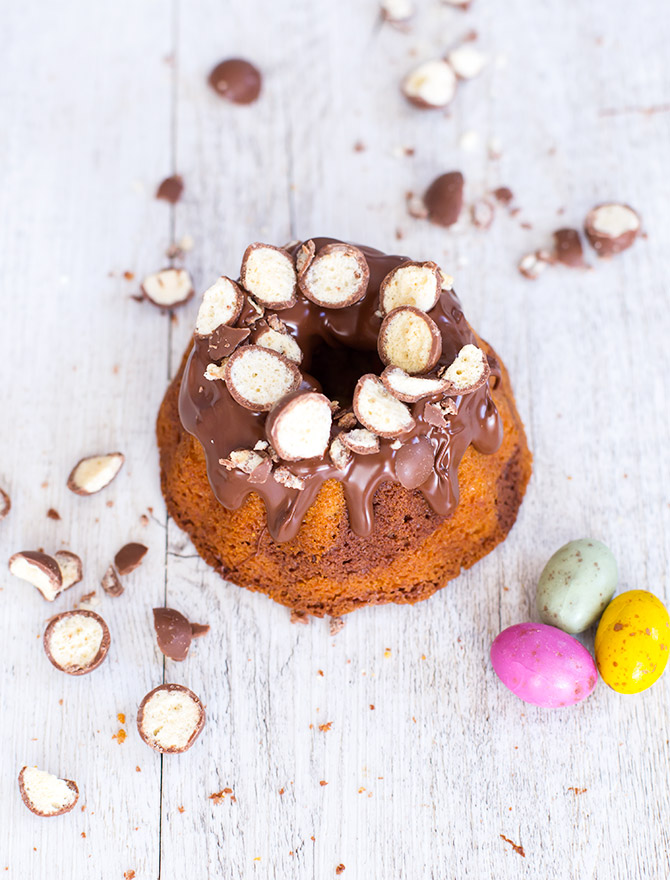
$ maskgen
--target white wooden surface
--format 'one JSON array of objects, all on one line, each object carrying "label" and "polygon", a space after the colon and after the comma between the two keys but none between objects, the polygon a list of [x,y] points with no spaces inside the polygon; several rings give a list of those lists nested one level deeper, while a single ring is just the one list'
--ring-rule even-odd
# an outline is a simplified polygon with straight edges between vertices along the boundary
[{"label": "white wooden surface", "polygon": [[[540,710],[519,702],[502,688],[487,662],[490,642],[502,627],[534,616],[534,586],[547,556],[567,539],[590,534],[609,543],[620,561],[621,588],[641,587],[666,597],[670,545],[668,278],[670,112],[644,113],[644,108],[668,103],[670,22],[662,0],[635,3],[477,0],[466,15],[424,0],[409,34],[378,25],[373,1],[118,0],[113,3],[4,3],[0,69],[0,349],[4,355],[0,482],[12,493],[13,512],[0,526],[2,559],[21,548],[69,546],[85,558],[86,580],[49,607],[33,589],[6,574],[0,579],[2,739],[0,754],[0,871],[17,878],[329,878],[343,864],[344,878],[668,878],[670,676],[639,697],[620,697],[601,684],[588,702],[567,711]],[[510,370],[535,456],[535,474],[517,525],[502,547],[434,598],[417,606],[359,610],[333,638],[325,621],[293,626],[285,609],[218,580],[164,515],[152,426],[156,410],[189,336],[196,304],[171,319],[130,298],[138,283],[123,280],[126,269],[139,276],[162,265],[169,242],[189,234],[195,245],[185,261],[200,289],[219,272],[235,273],[246,242],[330,234],[439,261],[453,274],[472,323],[498,348]],[[67,678],[49,666],[38,640],[46,618],[95,588],[114,551],[128,539],[145,540],[151,551],[119,600],[101,599],[114,641],[106,664],[89,677]],[[557,270],[533,285],[516,274],[515,260],[560,225],[578,225],[594,201],[627,199],[642,212],[649,239],[591,274]],[[491,230],[450,233],[406,217],[403,194],[456,167],[464,171],[470,199],[501,183],[512,187],[524,212],[513,220],[500,211]],[[450,45],[473,27],[494,60],[481,79],[463,87],[449,114],[422,114],[402,102],[396,83],[412,64]],[[133,726],[140,697],[163,679],[188,684],[207,702],[208,725],[190,753],[161,759],[140,742]],[[77,779],[85,809],[55,820],[39,820],[22,807],[14,780],[25,762]],[[266,74],[262,99],[247,109],[223,104],[204,84],[210,66],[230,54],[254,58]],[[150,608],[164,602],[213,627],[184,664],[164,663],[154,644]],[[119,447],[128,464],[113,486],[95,498],[79,499],[65,489],[66,474],[80,455]],[[174,209],[153,199],[155,184],[174,169],[186,179],[184,200]],[[485,146],[492,135],[502,140],[503,156],[492,161]],[[480,146],[468,153],[458,145],[464,133],[476,132]],[[207,796],[226,788],[234,794],[217,804]],[[126,714],[127,741],[112,739]],[[52,505],[62,514],[58,523],[44,516]],[[524,846],[523,859],[500,835]]]}]

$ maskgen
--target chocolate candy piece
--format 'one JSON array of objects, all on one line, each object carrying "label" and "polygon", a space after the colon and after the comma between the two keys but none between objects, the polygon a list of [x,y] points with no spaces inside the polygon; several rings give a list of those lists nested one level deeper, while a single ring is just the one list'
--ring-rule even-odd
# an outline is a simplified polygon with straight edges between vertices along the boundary
[{"label": "chocolate candy piece", "polygon": [[9,560],[9,569],[12,574],[26,581],[36,587],[42,594],[47,601],[53,601],[64,588],[61,570],[56,559],[40,551],[22,551],[13,555]]},{"label": "chocolate candy piece", "polygon": [[180,200],[184,187],[183,180],[180,175],[174,175],[164,179],[159,185],[156,192],[156,198],[167,201],[172,204],[176,203]]},{"label": "chocolate candy piece", "polygon": [[70,551],[64,550],[60,550],[53,554],[61,572],[62,582],[62,590],[65,590],[79,582],[83,579],[83,566],[81,558]]},{"label": "chocolate candy piece", "polygon": [[587,215],[584,226],[585,233],[590,243],[600,257],[610,257],[630,247],[638,236],[641,226],[641,219],[635,210],[628,205],[616,203],[607,203],[595,207]]},{"label": "chocolate candy piece", "polygon": [[144,277],[141,287],[144,297],[154,305],[161,308],[175,308],[183,305],[190,300],[194,293],[192,281],[188,272],[184,269],[167,268]]},{"label": "chocolate candy piece", "polygon": [[210,86],[221,96],[233,103],[244,105],[252,103],[257,99],[260,93],[262,84],[262,76],[259,70],[252,64],[244,59],[232,58],[220,62],[211,72],[208,79]]},{"label": "chocolate candy piece", "polygon": [[439,375],[447,381],[449,385],[448,393],[452,393],[461,395],[471,393],[486,383],[490,374],[490,368],[485,353],[475,345],[469,344],[461,348],[458,355],[451,365],[440,370]]},{"label": "chocolate candy piece", "polygon": [[245,345],[234,352],[225,364],[225,381],[231,396],[245,408],[255,411],[269,411],[275,403],[298,388],[302,377],[296,365],[287,358],[273,350],[253,345]]},{"label": "chocolate candy piece", "polygon": [[149,548],[142,544],[132,542],[123,546],[117,553],[114,558],[114,563],[118,572],[122,576],[127,575],[137,568],[141,563]]},{"label": "chocolate candy piece", "polygon": [[437,109],[445,107],[452,101],[456,93],[457,81],[456,74],[450,65],[443,59],[435,59],[423,63],[410,72],[402,84],[402,90],[406,98],[413,104],[422,109]]},{"label": "chocolate candy piece", "polygon": [[125,460],[125,456],[119,452],[92,456],[81,459],[74,467],[67,480],[67,487],[76,494],[86,496],[99,492],[112,482],[119,472]]},{"label": "chocolate candy piece", "polygon": [[323,456],[329,444],[332,421],[332,414],[330,402],[324,395],[316,392],[305,392],[297,391],[278,402],[269,413],[266,422],[266,436],[280,458],[286,461],[296,461],[315,458]]},{"label": "chocolate candy piece", "polygon": [[454,170],[440,176],[433,181],[424,194],[423,201],[428,213],[428,219],[433,223],[441,226],[448,227],[456,223],[462,210],[464,179],[462,173]]},{"label": "chocolate candy piece", "polygon": [[354,393],[353,406],[358,419],[367,429],[380,437],[393,438],[401,435],[413,429],[415,425],[415,421],[406,405],[399,401],[387,391],[378,376],[371,374],[366,374],[359,379]]},{"label": "chocolate candy piece", "polygon": [[193,636],[193,629],[191,624],[185,616],[174,609],[163,607],[153,609],[154,625],[159,649],[167,657],[176,661],[182,661],[186,659]]},{"label": "chocolate candy piece", "polygon": [[101,586],[104,591],[112,597],[118,597],[124,592],[124,588],[116,571],[113,565],[110,565],[105,572],[101,581]]},{"label": "chocolate candy piece", "polygon": [[585,268],[586,266],[583,257],[583,249],[579,233],[576,229],[568,228],[562,228],[557,230],[553,233],[554,243],[554,256],[557,261],[571,268]]},{"label": "chocolate candy piece", "polygon": [[199,308],[196,323],[195,331],[198,336],[206,337],[211,335],[222,325],[233,325],[241,313],[244,303],[244,294],[238,285],[228,277],[222,276],[206,290]]},{"label": "chocolate candy piece", "polygon": [[137,718],[137,725],[140,736],[151,748],[162,753],[182,753],[191,747],[203,729],[205,721],[205,711],[200,700],[190,689],[178,684],[162,684],[145,696],[138,709]]},{"label": "chocolate candy piece", "polygon": [[394,365],[411,374],[428,372],[437,364],[442,353],[442,337],[438,327],[430,317],[419,309],[411,306],[402,306],[390,312],[383,320],[378,335],[378,351],[380,358],[385,365]]},{"label": "chocolate candy piece", "polygon": [[72,810],[77,802],[79,795],[78,787],[74,781],[60,778],[34,767],[24,766],[19,773],[18,781],[21,797],[26,807],[34,814],[41,817],[53,817],[64,814]]},{"label": "chocolate candy piece", "polygon": [[77,610],[60,613],[50,620],[45,630],[43,640],[44,648],[49,660],[57,669],[71,675],[87,674],[95,669],[105,660],[110,644],[110,633],[106,622],[95,612],[87,610]]}]

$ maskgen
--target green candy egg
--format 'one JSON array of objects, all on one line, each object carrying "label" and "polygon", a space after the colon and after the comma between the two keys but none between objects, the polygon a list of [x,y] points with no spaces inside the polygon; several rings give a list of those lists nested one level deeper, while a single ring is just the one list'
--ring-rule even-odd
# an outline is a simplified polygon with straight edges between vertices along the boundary
[{"label": "green candy egg", "polygon": [[606,546],[595,539],[586,538],[572,541],[562,547],[550,558],[540,576],[537,592],[537,610],[542,621],[572,634],[581,633],[596,622],[610,602],[618,583],[618,570],[614,556]]}]

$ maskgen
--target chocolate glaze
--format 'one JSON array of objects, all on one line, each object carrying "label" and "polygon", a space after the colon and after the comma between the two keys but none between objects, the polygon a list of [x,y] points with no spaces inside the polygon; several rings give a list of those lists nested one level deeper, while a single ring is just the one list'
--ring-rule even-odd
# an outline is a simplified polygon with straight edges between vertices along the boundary
[{"label": "chocolate glaze", "polygon": [[[326,479],[342,482],[352,530],[363,537],[372,533],[374,525],[373,504],[376,491],[385,481],[418,487],[434,511],[445,518],[453,513],[458,502],[457,468],[470,443],[482,454],[494,454],[502,440],[502,424],[487,384],[471,394],[452,398],[458,412],[447,416],[445,428],[432,424],[422,416],[426,402],[441,400],[440,394],[409,405],[417,425],[395,441],[382,439],[379,453],[355,456],[343,470],[337,469],[328,457],[288,463],[290,470],[304,481],[304,490],[290,489],[269,478],[262,483],[253,483],[245,473],[226,469],[218,462],[236,449],[252,449],[257,442],[265,440],[265,413],[243,409],[234,401],[222,380],[207,381],[203,375],[210,361],[207,340],[195,337],[181,385],[179,408],[182,426],[200,441],[205,453],[209,482],[216,497],[227,509],[236,510],[253,491],[265,501],[269,534],[278,542],[294,538]],[[301,389],[323,391],[316,374],[327,384],[326,394],[348,409],[357,377],[366,372],[383,370],[377,354],[377,336],[382,321],[378,312],[379,288],[387,272],[409,259],[360,246],[370,268],[370,280],[365,298],[344,309],[323,309],[300,295],[295,305],[278,313],[303,350]],[[451,363],[464,345],[477,342],[454,291],[445,291],[429,314],[442,332],[443,354],[431,375]],[[254,316],[253,309],[246,305],[237,322],[242,327]],[[490,357],[493,382],[500,378],[500,366]],[[334,239],[316,238],[316,253]],[[333,393],[338,379],[347,397]],[[427,468],[428,444],[432,449],[433,464]],[[334,422],[333,435],[339,430]]]}]

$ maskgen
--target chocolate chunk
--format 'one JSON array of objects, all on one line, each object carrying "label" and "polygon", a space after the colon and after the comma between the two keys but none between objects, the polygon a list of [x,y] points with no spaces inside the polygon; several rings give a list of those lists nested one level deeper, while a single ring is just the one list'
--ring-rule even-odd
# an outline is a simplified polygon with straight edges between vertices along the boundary
[{"label": "chocolate chunk", "polygon": [[117,553],[114,558],[114,562],[118,573],[122,576],[127,575],[138,567],[141,563],[148,549],[145,545],[131,542],[123,546]]},{"label": "chocolate chunk", "polygon": [[201,637],[207,634],[210,630],[210,626],[205,624],[191,623],[192,637],[197,638]]},{"label": "chocolate chunk", "polygon": [[262,76],[259,70],[251,63],[243,59],[235,58],[225,60],[218,64],[211,72],[208,79],[210,86],[221,96],[234,103],[244,105],[252,103],[257,99],[260,93],[262,84]]},{"label": "chocolate chunk", "polygon": [[463,202],[463,195],[464,179],[461,172],[455,171],[441,175],[432,182],[424,194],[423,201],[428,213],[428,219],[433,223],[441,226],[448,227],[456,223],[460,215]]},{"label": "chocolate chunk", "polygon": [[191,624],[183,614],[171,608],[162,607],[153,609],[154,625],[159,649],[167,657],[176,661],[186,660],[193,635]]},{"label": "chocolate chunk", "polygon": [[174,175],[164,179],[159,185],[156,192],[156,198],[174,204],[180,200],[184,187],[183,180],[180,175]]},{"label": "chocolate chunk", "polygon": [[208,354],[214,360],[220,360],[231,355],[241,343],[245,341],[250,334],[249,328],[232,327],[224,324],[222,324],[213,331],[209,337],[208,346]]},{"label": "chocolate chunk", "polygon": [[579,233],[576,229],[568,228],[562,228],[557,230],[553,233],[554,245],[554,256],[557,261],[571,268],[585,268],[586,264],[583,258],[583,249]]}]

